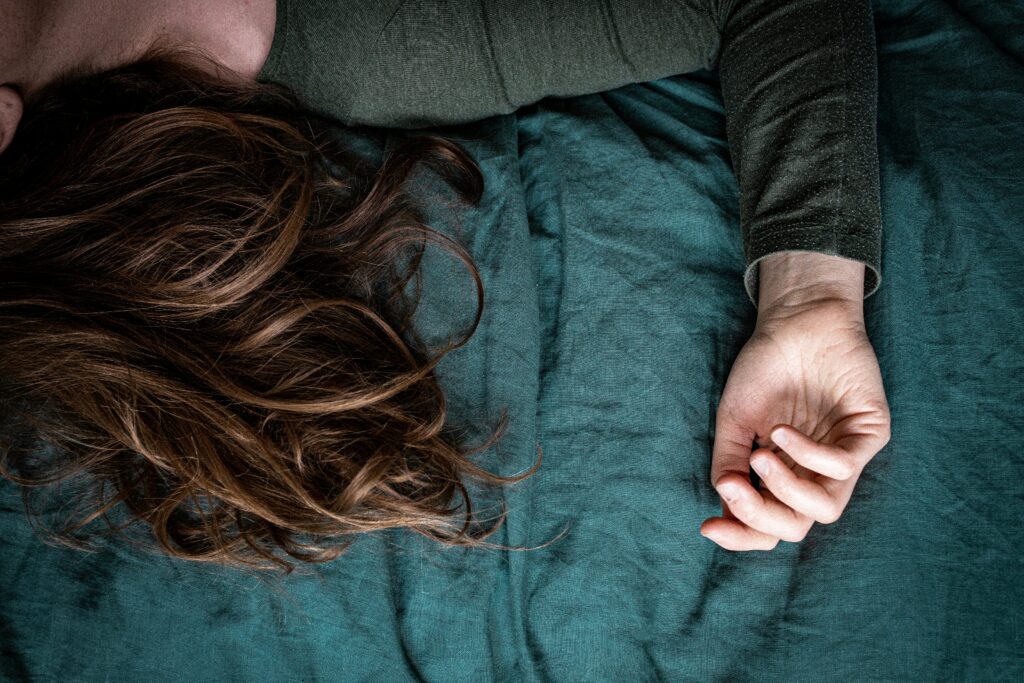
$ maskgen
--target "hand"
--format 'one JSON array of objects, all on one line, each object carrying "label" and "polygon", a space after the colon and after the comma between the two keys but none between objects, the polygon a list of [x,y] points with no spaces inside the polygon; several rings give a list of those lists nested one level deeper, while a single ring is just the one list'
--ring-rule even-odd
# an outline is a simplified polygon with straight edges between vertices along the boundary
[{"label": "hand", "polygon": [[[890,418],[877,359],[864,328],[862,290],[853,285],[848,295],[810,286],[804,269],[803,296],[778,297],[777,292],[761,292],[757,327],[732,366],[718,409],[710,481],[722,497],[723,516],[709,518],[701,525],[701,533],[728,550],[772,550],[780,540],[801,542],[815,522],[833,524],[845,509],[862,469],[890,439]],[[762,462],[766,464],[760,492],[749,481],[750,465]]]}]

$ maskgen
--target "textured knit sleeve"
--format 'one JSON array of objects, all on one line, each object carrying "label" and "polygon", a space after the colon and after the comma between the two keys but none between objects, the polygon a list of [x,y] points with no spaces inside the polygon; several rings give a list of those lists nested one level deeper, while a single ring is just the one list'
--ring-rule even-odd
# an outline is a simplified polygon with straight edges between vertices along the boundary
[{"label": "textured knit sleeve", "polygon": [[877,73],[873,19],[869,0],[736,0],[720,8],[723,21],[719,69],[726,111],[728,142],[740,190],[741,218],[746,265],[744,281],[750,299],[758,305],[758,261],[771,253],[790,250],[806,250],[845,257],[865,263],[865,298],[874,293],[881,281],[881,228],[876,125]]},{"label": "textured knit sleeve", "polygon": [[758,294],[758,260],[778,251],[808,250],[865,262],[865,298],[879,286],[881,238],[875,118],[877,82],[871,0],[373,0],[278,0],[278,28],[261,78],[289,85],[311,111],[350,125],[417,128],[456,124],[507,113],[545,98],[582,95],[717,66],[724,98],[729,146],[740,193],[746,292],[756,307]]}]

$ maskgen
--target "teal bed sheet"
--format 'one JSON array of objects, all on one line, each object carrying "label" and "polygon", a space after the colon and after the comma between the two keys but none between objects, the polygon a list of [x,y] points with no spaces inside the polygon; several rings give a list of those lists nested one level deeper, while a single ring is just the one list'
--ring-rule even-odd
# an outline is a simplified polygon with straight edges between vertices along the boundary
[{"label": "teal bed sheet", "polygon": [[[482,204],[463,213],[431,208],[434,226],[465,241],[481,270],[486,290],[484,318],[474,337],[438,367],[455,422],[467,425],[470,444],[479,443],[507,407],[509,433],[476,461],[505,476],[530,468],[541,445],[544,463],[531,479],[476,498],[493,512],[502,500],[510,509],[507,524],[489,540],[510,545],[538,545],[567,530],[557,542],[533,552],[447,548],[405,531],[363,537],[337,562],[273,583],[219,568],[185,563],[108,541],[93,555],[44,545],[26,522],[17,488],[0,484],[0,676],[17,681],[1024,681],[1024,457],[1024,10],[1024,2],[876,2],[880,89],[878,126],[884,225],[883,285],[865,304],[868,330],[879,357],[892,415],[892,439],[867,467],[843,516],[831,526],[815,525],[801,544],[783,542],[770,552],[729,553],[698,534],[701,521],[722,511],[709,479],[715,410],[732,362],[752,329],[756,314],[743,289],[738,202],[715,73],[699,72],[585,97],[546,100],[512,114],[438,131],[460,142],[482,166],[487,182]],[[465,330],[476,310],[472,280],[460,262],[433,246],[427,252],[420,324],[426,338],[449,339]],[[360,138],[376,154],[409,132],[377,130]]]}]

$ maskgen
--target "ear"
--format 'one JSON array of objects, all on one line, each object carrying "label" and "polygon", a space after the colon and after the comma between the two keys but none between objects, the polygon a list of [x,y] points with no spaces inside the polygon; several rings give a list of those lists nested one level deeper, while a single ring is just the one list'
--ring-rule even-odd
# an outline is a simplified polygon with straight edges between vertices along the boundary
[{"label": "ear", "polygon": [[0,154],[5,150],[13,138],[21,118],[23,110],[23,101],[21,95],[14,89],[8,86],[0,86]]}]

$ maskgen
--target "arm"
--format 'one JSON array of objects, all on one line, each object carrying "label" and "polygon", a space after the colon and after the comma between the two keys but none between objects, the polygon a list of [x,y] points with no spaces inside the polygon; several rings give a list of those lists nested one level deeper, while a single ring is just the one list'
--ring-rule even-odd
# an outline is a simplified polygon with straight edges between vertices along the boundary
[{"label": "arm", "polygon": [[750,300],[758,306],[759,262],[769,254],[797,249],[829,254],[864,264],[863,297],[871,296],[881,283],[881,229],[876,129],[877,70],[870,0],[735,0],[720,7],[723,29],[719,69],[727,116],[727,131],[734,168],[741,191],[741,221],[746,264],[744,283]]},{"label": "arm", "polygon": [[740,191],[746,291],[756,306],[760,258],[779,251],[804,250],[836,255],[866,264],[865,297],[880,285],[880,217],[875,122],[876,72],[870,0],[420,0],[384,0],[339,6],[331,0],[278,0],[278,30],[262,77],[291,84],[310,109],[348,124],[410,128],[455,124],[507,113],[546,97],[581,95],[718,65],[727,117],[727,135]]},{"label": "arm", "polygon": [[[721,70],[729,140],[741,193],[741,217],[747,266],[744,281],[748,295],[758,308],[757,325],[733,365],[718,405],[710,481],[721,496],[723,515],[704,520],[700,532],[724,548],[737,551],[770,550],[780,541],[801,542],[814,523],[834,524],[848,505],[861,472],[890,439],[890,415],[879,366],[864,325],[863,302],[880,284],[880,217],[875,122],[876,72],[869,0],[737,1],[725,24]],[[755,490],[749,478],[752,468],[761,477]]]}]

